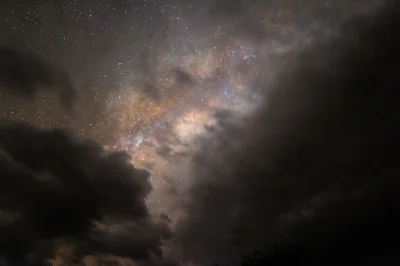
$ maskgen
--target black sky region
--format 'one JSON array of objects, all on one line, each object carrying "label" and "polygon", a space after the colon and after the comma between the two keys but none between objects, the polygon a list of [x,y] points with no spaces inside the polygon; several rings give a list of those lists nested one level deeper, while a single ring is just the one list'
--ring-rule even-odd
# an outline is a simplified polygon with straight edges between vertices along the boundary
[{"label": "black sky region", "polygon": [[[398,160],[400,124],[399,114],[400,8],[399,1],[241,1],[237,0],[183,1],[141,0],[133,1],[89,0],[81,1],[9,1],[0,2],[0,265],[11,266],[54,265],[169,265],[241,265],[242,256],[256,250],[267,253],[272,250],[269,263],[249,265],[302,264],[394,264],[399,261],[399,164]],[[200,134],[187,124],[174,131],[181,118],[193,117],[203,130]],[[280,253],[274,246],[297,250]],[[161,140],[174,135],[174,144]],[[182,136],[193,136],[187,144]],[[185,152],[178,152],[179,145],[186,147]]]}]

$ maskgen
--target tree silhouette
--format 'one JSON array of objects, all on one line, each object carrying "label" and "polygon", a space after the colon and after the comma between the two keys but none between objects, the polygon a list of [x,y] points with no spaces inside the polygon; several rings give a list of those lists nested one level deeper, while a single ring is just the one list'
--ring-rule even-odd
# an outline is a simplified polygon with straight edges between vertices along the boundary
[{"label": "tree silhouette", "polygon": [[291,263],[297,263],[301,261],[300,250],[299,245],[289,246],[280,246],[276,245],[270,249],[266,252],[255,251],[248,255],[242,256],[242,261],[241,266],[251,266],[272,265],[279,265]]},{"label": "tree silhouette", "polygon": [[[241,266],[262,266],[266,265],[270,266],[275,265],[300,264],[304,262],[304,255],[301,251],[300,245],[283,246],[275,245],[270,249],[265,252],[263,252],[256,250],[249,254],[243,255],[242,258]],[[213,266],[219,266],[219,263],[213,263]]]}]

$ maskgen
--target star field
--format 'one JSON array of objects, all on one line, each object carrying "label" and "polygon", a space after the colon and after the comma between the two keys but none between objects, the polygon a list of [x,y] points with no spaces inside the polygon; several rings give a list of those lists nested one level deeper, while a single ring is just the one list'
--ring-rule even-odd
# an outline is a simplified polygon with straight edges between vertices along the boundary
[{"label": "star field", "polygon": [[[159,174],[160,169],[169,164],[168,155],[179,153],[183,143],[190,145],[200,135],[204,134],[204,125],[212,123],[214,111],[222,109],[232,109],[245,115],[257,106],[259,91],[253,80],[267,79],[274,66],[274,58],[288,52],[293,48],[307,42],[307,33],[298,31],[299,25],[295,21],[301,21],[306,9],[297,1],[271,1],[267,4],[262,1],[236,1],[217,4],[212,1],[160,1],[152,0],[124,1],[99,0],[73,1],[7,1],[1,3],[0,44],[31,49],[56,64],[61,64],[71,75],[80,92],[79,102],[73,115],[68,114],[51,94],[44,93],[39,95],[33,105],[28,105],[22,100],[1,95],[0,118],[27,122],[43,128],[65,127],[84,138],[93,139],[103,144],[106,149],[122,149],[130,152],[134,164],[151,170],[154,190],[149,202],[160,202],[162,192],[156,189],[165,185],[164,177]],[[326,1],[317,8],[331,8],[331,1]],[[156,210],[161,206],[155,205]]]},{"label": "star field", "polygon": [[[379,73],[390,66],[377,66],[374,57],[384,56],[390,62],[396,62],[395,57],[388,59],[397,37],[393,37],[392,30],[381,30],[385,25],[368,25],[374,33],[379,32],[382,42],[357,33],[360,21],[377,21],[378,0],[51,0],[9,0],[0,2],[0,161],[4,185],[0,211],[1,220],[0,259],[12,265],[49,261],[54,265],[78,265],[78,260],[88,265],[202,265],[210,259],[228,263],[236,255],[248,252],[247,248],[266,247],[281,236],[302,235],[301,223],[332,201],[331,192],[339,197],[348,179],[359,168],[343,167],[342,155],[352,149],[338,149],[354,142],[351,134],[358,126],[349,121],[349,132],[342,133],[352,140],[344,144],[335,135],[347,120],[344,114],[359,114],[352,101],[340,103],[339,94],[345,98],[350,90],[363,92],[364,83],[352,82],[349,72],[363,80],[384,79]],[[387,41],[388,52],[377,49],[362,67],[356,59],[373,47],[385,47]],[[14,253],[7,243],[16,236],[21,254]],[[331,108],[337,116],[330,114],[329,92],[338,104]],[[365,117],[373,109],[365,96]],[[354,45],[348,54],[343,53],[350,42]],[[339,177],[331,177],[332,185],[324,181],[337,172]],[[60,213],[67,214],[68,219],[60,219]],[[389,93],[393,86],[383,84]],[[340,110],[341,103],[349,112]],[[373,44],[364,46],[364,39]],[[382,139],[392,135],[382,133]]]}]

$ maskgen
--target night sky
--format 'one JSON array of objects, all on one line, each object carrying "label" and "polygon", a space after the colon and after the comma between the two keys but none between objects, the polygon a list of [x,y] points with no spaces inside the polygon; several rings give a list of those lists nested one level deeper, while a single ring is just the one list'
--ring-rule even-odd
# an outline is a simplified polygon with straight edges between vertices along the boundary
[{"label": "night sky", "polygon": [[14,0],[0,2],[0,179],[0,254],[6,266],[51,265],[202,265],[239,263],[241,255],[257,250],[265,251],[277,244],[284,246],[301,243],[307,262],[324,263],[368,260],[365,255],[392,257],[397,248],[383,245],[389,241],[381,235],[398,236],[395,226],[400,220],[395,214],[399,202],[397,176],[400,172],[394,155],[399,145],[398,78],[399,64],[398,5],[387,7],[390,1],[368,0],[280,0]]}]

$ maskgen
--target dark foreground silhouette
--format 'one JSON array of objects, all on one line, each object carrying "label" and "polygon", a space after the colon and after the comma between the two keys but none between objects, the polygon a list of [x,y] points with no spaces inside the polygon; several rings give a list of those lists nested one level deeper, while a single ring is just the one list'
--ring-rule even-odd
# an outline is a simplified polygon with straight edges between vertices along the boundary
[{"label": "dark foreground silhouette", "polygon": [[[367,253],[363,253],[361,254],[357,253],[357,247],[354,247],[354,254],[351,255],[352,250],[340,250],[340,245],[337,250],[331,250],[331,252],[327,252],[319,253],[311,252],[298,243],[297,245],[283,246],[277,245],[264,252],[255,250],[251,253],[242,256],[242,260],[239,266],[255,266],[288,265],[370,265],[399,265],[400,259],[398,252],[394,252],[389,250],[385,253],[380,253],[379,255]],[[234,265],[221,265],[218,263],[214,263],[213,266],[232,266]],[[372,246],[379,243],[371,243]]]}]

